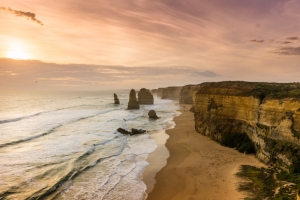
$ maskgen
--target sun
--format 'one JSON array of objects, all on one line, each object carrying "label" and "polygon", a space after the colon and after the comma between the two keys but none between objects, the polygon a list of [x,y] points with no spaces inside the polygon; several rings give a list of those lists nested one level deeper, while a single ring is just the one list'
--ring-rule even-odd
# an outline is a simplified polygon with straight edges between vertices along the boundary
[{"label": "sun", "polygon": [[9,50],[6,52],[6,56],[7,58],[24,60],[30,59],[30,57],[31,57],[29,53],[27,53],[24,47],[21,43],[13,42],[15,43],[11,43],[10,46]]}]

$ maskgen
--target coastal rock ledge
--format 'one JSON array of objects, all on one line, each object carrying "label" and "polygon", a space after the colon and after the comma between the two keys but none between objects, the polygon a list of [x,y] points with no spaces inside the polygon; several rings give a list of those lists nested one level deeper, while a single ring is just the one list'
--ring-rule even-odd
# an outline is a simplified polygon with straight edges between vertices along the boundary
[{"label": "coastal rock ledge", "polygon": [[154,99],[152,94],[151,94],[150,90],[146,89],[147,88],[143,88],[139,91],[138,96],[138,100],[139,104],[145,104],[147,105],[152,104],[154,103]]},{"label": "coastal rock ledge", "polygon": [[136,92],[133,88],[130,92],[129,96],[129,100],[127,109],[129,110],[134,109],[139,109],[139,104],[136,97]]}]

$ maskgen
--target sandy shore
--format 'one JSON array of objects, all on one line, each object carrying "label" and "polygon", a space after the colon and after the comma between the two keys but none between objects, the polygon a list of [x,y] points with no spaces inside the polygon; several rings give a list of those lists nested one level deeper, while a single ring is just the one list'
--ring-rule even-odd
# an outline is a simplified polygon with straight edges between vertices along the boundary
[{"label": "sandy shore", "polygon": [[[242,199],[245,195],[237,191],[237,185],[240,180],[234,175],[237,171],[240,165],[245,164],[249,165],[264,166],[252,155],[245,155],[238,152],[236,150],[225,147],[207,137],[201,135],[194,130],[194,118],[193,113],[183,110],[188,110],[190,105],[184,105],[185,108],[181,110],[182,114],[174,119],[176,124],[175,128],[167,130],[166,133],[170,136],[167,140],[166,145],[170,155],[165,166],[155,176],[155,184],[153,190],[152,189],[154,183],[153,176],[143,176],[146,185],[150,187],[147,191],[149,194],[147,200],[215,200],[226,199],[231,200],[238,199]],[[163,162],[162,158],[158,157],[156,162],[155,156],[160,155],[160,150],[164,151],[162,147],[148,157],[149,166],[144,170],[150,172],[157,169],[157,162]]]}]

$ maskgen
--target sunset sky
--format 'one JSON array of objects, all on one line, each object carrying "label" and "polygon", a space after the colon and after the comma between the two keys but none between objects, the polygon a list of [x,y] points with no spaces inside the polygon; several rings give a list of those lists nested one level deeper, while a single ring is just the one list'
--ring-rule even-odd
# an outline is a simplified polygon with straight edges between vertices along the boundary
[{"label": "sunset sky", "polygon": [[[19,88],[58,89],[118,89],[147,87],[154,88],[161,86],[193,84],[208,81],[233,80],[285,82],[300,81],[300,0],[91,0],[87,1],[77,0],[53,0],[49,1],[31,0],[1,0],[0,5],[0,88],[14,89]],[[13,61],[5,58],[20,59],[24,60]]]}]

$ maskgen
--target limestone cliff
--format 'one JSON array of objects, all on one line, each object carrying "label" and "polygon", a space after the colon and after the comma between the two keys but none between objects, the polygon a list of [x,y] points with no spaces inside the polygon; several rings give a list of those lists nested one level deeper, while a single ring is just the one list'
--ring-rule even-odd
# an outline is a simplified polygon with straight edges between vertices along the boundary
[{"label": "limestone cliff", "polygon": [[139,109],[139,104],[136,97],[136,92],[133,88],[130,92],[129,97],[128,107],[127,108],[128,110],[133,109]]},{"label": "limestone cliff", "polygon": [[152,94],[151,94],[150,90],[143,88],[138,92],[138,100],[139,104],[145,104],[147,105],[152,104],[154,103],[154,99]]},{"label": "limestone cliff", "polygon": [[163,89],[164,88],[158,88],[157,91],[157,97],[162,97]]},{"label": "limestone cliff", "polygon": [[256,155],[264,163],[279,167],[287,170],[300,171],[300,139],[300,84],[286,84],[264,83],[230,82],[221,82],[217,83],[210,83],[200,84],[199,90],[194,94],[195,120],[195,129],[202,134],[208,136],[221,143],[229,134],[236,133],[246,133],[255,145]]},{"label": "limestone cliff", "polygon": [[152,95],[157,95],[157,90],[159,89],[152,89],[151,92]]},{"label": "limestone cliff", "polygon": [[179,100],[180,96],[180,94],[182,87],[166,87],[168,88],[163,88],[162,95],[162,99],[166,99]]},{"label": "limestone cliff", "polygon": [[193,104],[193,97],[194,93],[198,92],[197,91],[196,89],[198,88],[197,85],[185,85],[187,86],[183,86],[181,90],[180,95],[179,103],[184,104]]}]

